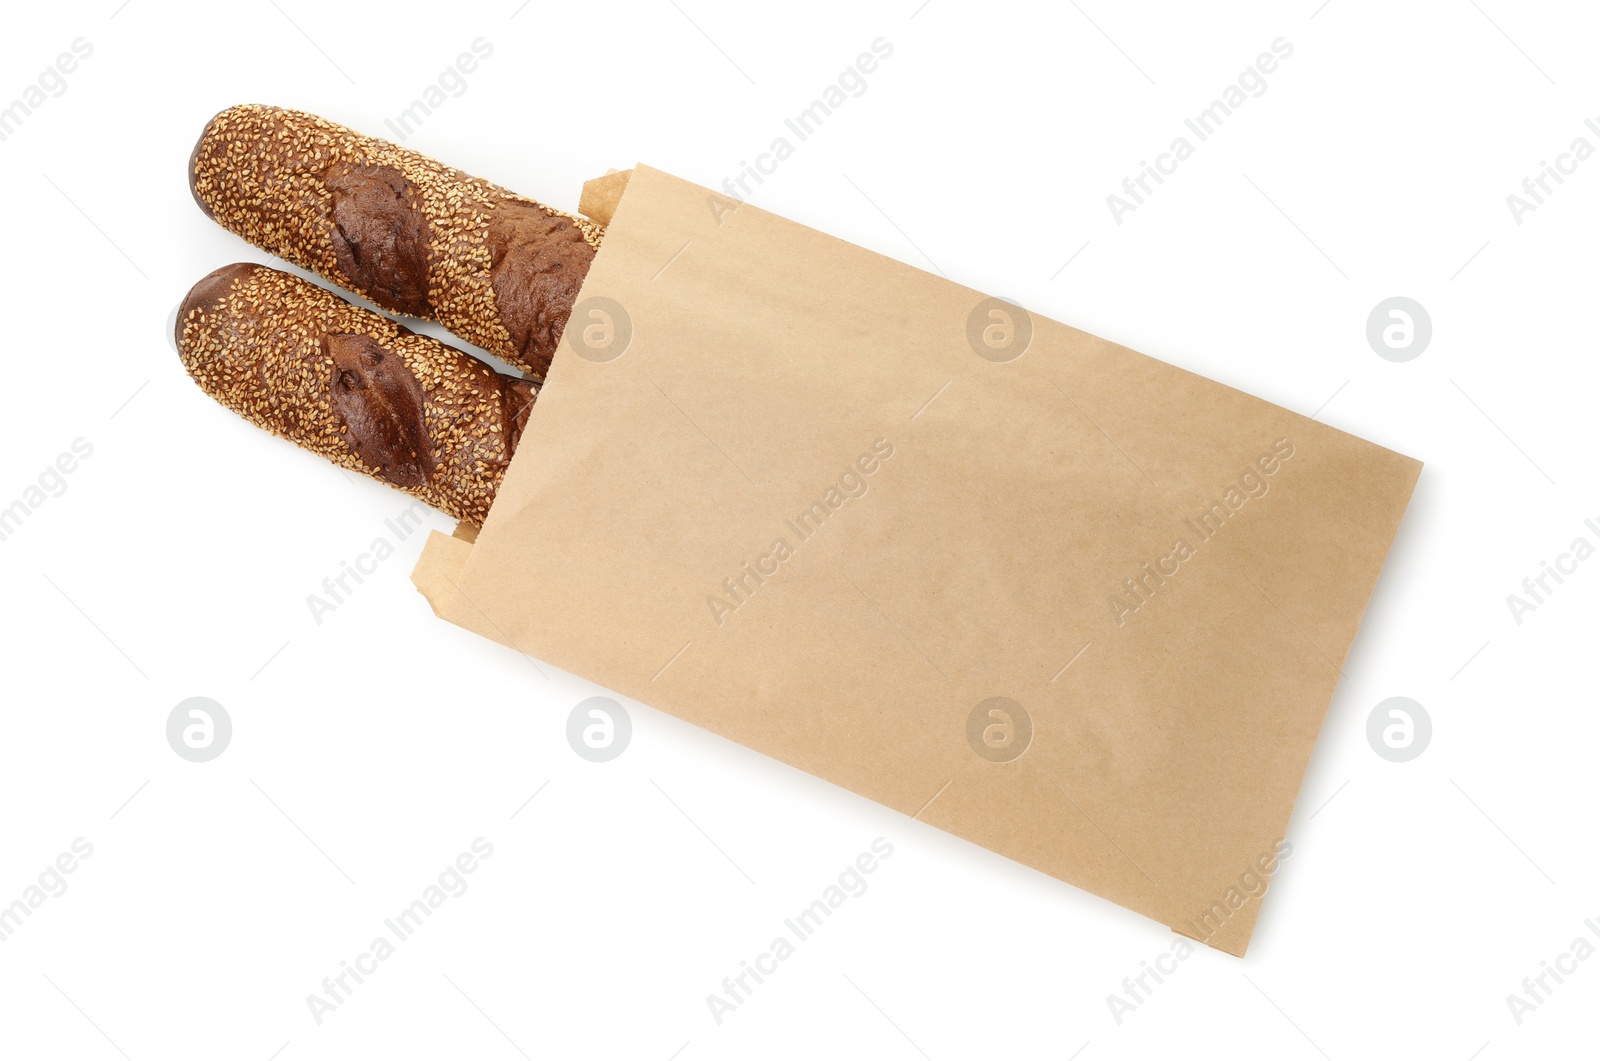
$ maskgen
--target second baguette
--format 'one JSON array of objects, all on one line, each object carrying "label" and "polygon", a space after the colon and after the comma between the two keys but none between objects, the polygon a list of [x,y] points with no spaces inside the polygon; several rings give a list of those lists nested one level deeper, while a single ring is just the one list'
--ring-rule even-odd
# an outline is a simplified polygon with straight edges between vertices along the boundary
[{"label": "second baguette", "polygon": [[340,465],[390,484],[463,521],[481,526],[518,444],[537,392],[531,382],[498,373],[475,357],[410,330],[297,276],[252,263],[240,263],[212,272],[193,287],[177,311],[174,339],[189,376],[214,399],[252,422]]}]

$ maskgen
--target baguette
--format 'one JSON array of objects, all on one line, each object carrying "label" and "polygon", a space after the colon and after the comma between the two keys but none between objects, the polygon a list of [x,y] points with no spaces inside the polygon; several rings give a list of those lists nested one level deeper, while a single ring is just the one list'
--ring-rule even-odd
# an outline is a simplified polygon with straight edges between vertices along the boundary
[{"label": "baguette", "polygon": [[255,424],[347,468],[386,482],[461,520],[481,526],[518,443],[537,390],[532,382],[499,373],[474,357],[400,325],[301,278],[260,265],[239,263],[217,270],[196,283],[178,309],[174,337],[187,372],[207,394]]},{"label": "baguette", "polygon": [[204,128],[189,162],[189,182],[195,200],[208,216],[254,245],[367,298],[382,308],[440,323],[460,337],[543,380],[602,234],[601,225],[547,207],[383,140],[363,135],[310,114],[268,106],[240,105],[218,113]]}]

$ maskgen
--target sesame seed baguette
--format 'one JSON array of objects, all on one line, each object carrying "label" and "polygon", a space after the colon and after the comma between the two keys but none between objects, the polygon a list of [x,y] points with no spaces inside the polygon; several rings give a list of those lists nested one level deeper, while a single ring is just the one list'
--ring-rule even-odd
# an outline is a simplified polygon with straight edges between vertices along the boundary
[{"label": "sesame seed baguette", "polygon": [[533,382],[499,373],[470,355],[410,330],[297,276],[256,264],[238,263],[210,273],[191,289],[176,314],[175,340],[187,372],[206,393],[255,424],[347,468],[391,484],[458,519],[481,526],[516,447],[536,393]]},{"label": "sesame seed baguette", "polygon": [[552,209],[389,142],[361,134],[308,113],[258,105],[239,105],[221,112],[209,121],[191,154],[189,180],[194,199],[208,216],[249,242],[367,298],[383,308],[432,321],[542,380],[604,230],[598,224]]}]

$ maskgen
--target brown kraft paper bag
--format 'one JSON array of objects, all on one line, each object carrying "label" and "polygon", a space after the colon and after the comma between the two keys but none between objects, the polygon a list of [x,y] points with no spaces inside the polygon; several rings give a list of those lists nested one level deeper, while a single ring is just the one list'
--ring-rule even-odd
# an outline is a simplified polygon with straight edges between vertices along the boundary
[{"label": "brown kraft paper bag", "polygon": [[1240,392],[644,166],[590,182],[584,210],[611,223],[495,505],[475,542],[434,534],[412,577],[439,616],[1122,905],[1231,954],[1243,955],[1261,904],[1237,899],[1275,866],[1298,790],[1348,651],[1421,467],[1419,462]]}]

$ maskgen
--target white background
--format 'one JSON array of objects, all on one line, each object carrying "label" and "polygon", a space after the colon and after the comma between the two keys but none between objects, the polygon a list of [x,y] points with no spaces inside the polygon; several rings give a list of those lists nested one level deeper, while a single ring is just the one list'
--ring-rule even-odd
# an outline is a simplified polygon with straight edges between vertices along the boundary
[{"label": "white background", "polygon": [[[1519,226],[1505,200],[1600,115],[1595,13],[1583,5],[1349,0],[1230,4],[814,3],[783,8],[715,0],[347,5],[291,0],[202,5],[12,5],[0,43],[0,100],[10,100],[80,36],[94,53],[0,145],[7,327],[0,507],[17,499],[79,437],[94,451],[0,548],[5,660],[0,903],[10,903],[79,836],[94,852],[0,947],[0,1056],[98,1059],[428,1057],[1081,1057],[1591,1057],[1600,960],[1588,960],[1518,1025],[1505,999],[1600,919],[1594,788],[1600,560],[1585,564],[1519,626],[1505,599],[1600,516],[1595,480],[1595,232],[1600,230],[1600,160],[1584,164]],[[894,54],[751,198],[764,207],[1205,374],[1424,460],[1427,466],[1332,705],[1248,959],[1200,949],[1119,1025],[1106,999],[1175,940],[1165,928],[629,701],[634,741],[614,763],[583,762],[563,737],[568,711],[599,689],[437,621],[408,581],[420,533],[319,626],[305,601],[408,502],[265,435],[208,400],[184,375],[164,333],[173,304],[207,270],[262,255],[208,221],[190,201],[184,162],[206,118],[238,101],[301,107],[376,135],[480,35],[494,53],[406,144],[566,209],[586,177],[641,160],[710,186],[739,171],[879,36]],[[720,1026],[705,1002],[878,836],[895,846],[870,883]],[[1225,126],[1119,226],[1105,200],[1279,36],[1295,51]],[[495,852],[421,930],[318,1026],[305,1003],[478,836]],[[1434,321],[1431,346],[1403,365],[1378,358],[1364,338],[1368,311],[1393,294],[1418,299]],[[222,757],[197,766],[168,748],[164,722],[177,702],[200,694],[225,705],[235,733]],[[1364,736],[1372,706],[1395,694],[1416,698],[1433,717],[1433,743],[1411,763],[1384,762]]]}]

